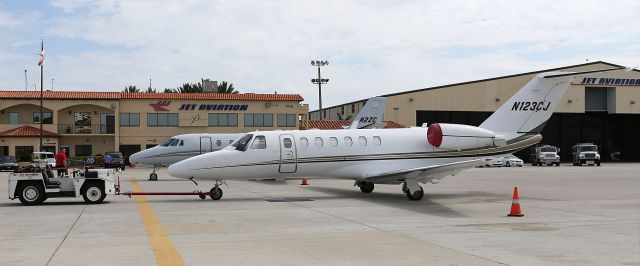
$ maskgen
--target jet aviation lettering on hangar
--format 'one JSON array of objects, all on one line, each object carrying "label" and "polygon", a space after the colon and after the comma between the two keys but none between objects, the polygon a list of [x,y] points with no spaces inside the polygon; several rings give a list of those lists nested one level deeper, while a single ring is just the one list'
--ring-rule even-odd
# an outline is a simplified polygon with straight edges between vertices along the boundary
[{"label": "jet aviation lettering on hangar", "polygon": [[[167,166],[186,159],[202,154],[222,149],[245,134],[243,133],[229,134],[199,133],[178,135],[166,140],[157,146],[132,154],[129,158],[130,162],[136,164],[144,164],[153,166],[153,170],[148,179],[155,181],[158,177],[156,171],[157,167]],[[383,97],[372,97],[358,114],[352,123],[348,128],[353,129],[384,127],[384,123],[374,123],[376,121],[382,121],[387,98]],[[367,121],[361,122],[360,120],[364,117],[368,118]],[[375,121],[370,123],[369,124],[369,120]]]},{"label": "jet aviation lettering on hangar", "polygon": [[[375,184],[402,184],[402,190],[410,200],[420,200],[424,194],[420,183],[435,182],[443,177],[455,174],[463,170],[484,164],[492,157],[514,152],[539,143],[542,138],[540,133],[575,76],[590,73],[619,70],[620,68],[575,73],[561,72],[539,73],[478,127],[468,125],[448,124],[432,124],[427,127],[418,127],[397,129],[337,130],[258,131],[248,133],[222,150],[197,156],[171,165],[168,172],[173,176],[188,179],[215,180],[215,185],[211,190],[211,197],[218,200],[223,196],[219,185],[225,180],[266,179],[279,179],[309,177],[318,178],[351,179],[365,193],[373,192]],[[549,108],[536,112],[524,112],[511,110],[514,102],[549,102]]]}]

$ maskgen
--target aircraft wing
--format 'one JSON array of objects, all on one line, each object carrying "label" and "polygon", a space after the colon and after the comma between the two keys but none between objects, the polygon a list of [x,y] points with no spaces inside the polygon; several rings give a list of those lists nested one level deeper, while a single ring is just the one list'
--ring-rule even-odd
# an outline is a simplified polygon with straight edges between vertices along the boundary
[{"label": "aircraft wing", "polygon": [[470,160],[444,164],[426,166],[417,168],[399,170],[363,176],[362,180],[375,183],[399,183],[408,178],[415,179],[422,183],[426,183],[432,180],[442,178],[450,175],[454,175],[464,170],[478,166],[485,165],[490,158],[479,158]]}]

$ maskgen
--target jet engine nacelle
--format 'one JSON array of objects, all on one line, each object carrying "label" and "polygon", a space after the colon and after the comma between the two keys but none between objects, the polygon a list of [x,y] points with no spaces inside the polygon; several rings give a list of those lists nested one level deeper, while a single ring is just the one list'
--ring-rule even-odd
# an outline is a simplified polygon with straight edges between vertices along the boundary
[{"label": "jet engine nacelle", "polygon": [[477,148],[487,147],[506,146],[505,136],[497,135],[492,131],[470,125],[450,124],[445,124],[435,123],[428,126],[427,133],[427,141],[434,147],[447,150],[459,150]]}]

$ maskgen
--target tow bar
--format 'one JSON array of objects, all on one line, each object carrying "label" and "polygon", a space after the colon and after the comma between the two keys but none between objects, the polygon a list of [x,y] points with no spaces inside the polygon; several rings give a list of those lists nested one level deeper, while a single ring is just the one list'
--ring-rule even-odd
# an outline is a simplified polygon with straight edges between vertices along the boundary
[{"label": "tow bar", "polygon": [[[205,200],[207,195],[211,197],[212,193],[210,192],[204,192],[199,190],[195,190],[191,192],[134,192],[130,191],[126,192],[121,192],[120,189],[120,178],[118,175],[117,180],[117,181],[115,185],[116,195],[122,195],[127,196],[131,199],[131,196],[140,195],[158,195],[162,196],[171,195],[197,195],[201,199]],[[197,184],[194,180],[190,180],[192,181]]]}]

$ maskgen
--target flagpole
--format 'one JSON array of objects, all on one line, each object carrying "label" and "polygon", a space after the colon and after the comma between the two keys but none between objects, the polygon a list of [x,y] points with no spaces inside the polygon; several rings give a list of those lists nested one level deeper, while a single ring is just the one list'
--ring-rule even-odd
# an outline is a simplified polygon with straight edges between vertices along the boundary
[{"label": "flagpole", "polygon": [[[39,141],[40,149],[38,150],[42,151],[43,143],[42,139],[43,123],[43,71],[44,61],[40,64],[41,76],[41,81],[40,100],[40,115],[39,120],[40,124]],[[43,47],[43,40],[41,40],[41,52],[42,54],[44,50]]]}]

